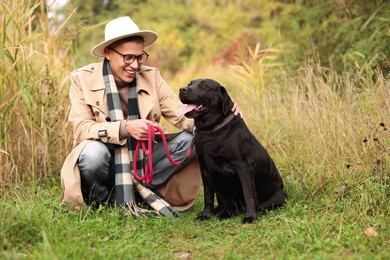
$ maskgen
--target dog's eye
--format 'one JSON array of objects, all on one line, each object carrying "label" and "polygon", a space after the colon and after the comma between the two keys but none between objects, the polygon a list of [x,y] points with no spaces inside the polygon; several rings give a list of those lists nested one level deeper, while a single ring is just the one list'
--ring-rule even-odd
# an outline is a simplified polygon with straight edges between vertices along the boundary
[{"label": "dog's eye", "polygon": [[206,84],[202,83],[201,86],[203,88],[209,88]]}]

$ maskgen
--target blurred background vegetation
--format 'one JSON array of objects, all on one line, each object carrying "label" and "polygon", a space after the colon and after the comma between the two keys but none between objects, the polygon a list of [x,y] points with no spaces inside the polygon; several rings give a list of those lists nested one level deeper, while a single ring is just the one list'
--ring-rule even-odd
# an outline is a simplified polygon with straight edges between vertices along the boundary
[{"label": "blurred background vegetation", "polygon": [[[159,35],[158,41],[147,49],[150,54],[149,64],[160,68],[163,75],[175,91],[195,77],[214,77],[226,86],[245,114],[247,122],[260,139],[272,150],[281,167],[294,168],[296,144],[303,148],[300,160],[321,152],[329,142],[334,142],[334,146],[340,146],[339,133],[346,138],[358,135],[354,144],[346,144],[337,154],[343,153],[353,157],[350,153],[361,148],[361,141],[368,130],[361,132],[362,127],[368,126],[369,132],[378,131],[380,123],[385,129],[389,122],[388,92],[389,62],[389,2],[384,0],[365,1],[361,0],[310,1],[300,0],[166,0],[101,1],[89,0],[56,1],[64,4],[56,8],[42,0],[16,1],[6,0],[0,2],[1,29],[0,131],[0,152],[1,166],[0,183],[2,192],[13,183],[29,183],[33,189],[38,181],[58,181],[60,167],[71,146],[71,127],[67,121],[69,108],[68,91],[69,86],[68,75],[74,69],[87,63],[101,61],[89,54],[91,47],[104,39],[104,25],[113,18],[126,15],[132,16],[141,29],[155,30]],[[311,132],[312,138],[300,136],[308,128]],[[318,125],[328,128],[329,133],[324,134]],[[347,124],[341,130],[340,124]]]},{"label": "blurred background vegetation", "polygon": [[[306,99],[312,95],[317,101],[324,84],[328,89],[326,99],[330,97],[337,107],[324,108],[333,119],[332,109],[340,109],[341,99],[348,99],[351,107],[358,101],[364,111],[379,112],[375,119],[387,124],[389,119],[388,100],[369,101],[370,97],[365,91],[377,91],[376,86],[388,87],[389,67],[389,2],[383,0],[367,1],[361,0],[313,1],[295,0],[176,0],[162,1],[158,0],[108,1],[82,0],[63,1],[59,8],[42,1],[1,1],[1,43],[0,120],[0,155],[2,168],[0,182],[2,188],[28,179],[33,188],[38,181],[57,178],[63,161],[71,146],[71,128],[67,120],[69,101],[67,97],[69,85],[68,75],[74,68],[100,60],[90,54],[90,48],[104,39],[104,25],[113,18],[128,15],[136,21],[140,28],[154,30],[159,34],[159,40],[147,49],[150,54],[149,64],[160,68],[164,76],[175,90],[197,76],[214,77],[228,87],[244,112],[249,124],[261,139],[276,131],[287,132],[283,125],[288,122],[268,122],[269,118],[278,117],[282,107],[274,107],[294,91]],[[369,102],[385,103],[383,108]],[[300,143],[312,143],[301,139]],[[285,142],[283,150],[290,145]]]},{"label": "blurred background vegetation", "polygon": [[[67,120],[69,102],[67,97],[69,85],[68,75],[74,68],[101,60],[90,55],[90,48],[104,39],[104,25],[113,18],[126,15],[132,16],[141,29],[155,30],[159,35],[157,42],[147,49],[150,54],[149,65],[158,66],[174,90],[196,77],[214,77],[228,87],[246,115],[248,122],[261,137],[267,135],[256,122],[268,124],[268,129],[273,127],[261,113],[272,113],[266,109],[276,105],[267,103],[265,91],[271,95],[277,93],[280,100],[291,94],[293,82],[306,98],[312,89],[316,95],[319,82],[329,86],[333,98],[343,98],[341,94],[354,95],[379,84],[388,86],[389,64],[389,2],[383,0],[367,1],[361,0],[313,1],[295,0],[168,0],[99,1],[91,0],[55,1],[48,4],[44,1],[31,0],[22,2],[1,1],[1,58],[0,107],[0,155],[2,168],[0,182],[3,188],[13,182],[31,181],[31,186],[35,188],[35,181],[58,175],[62,163],[71,146],[71,128]],[[364,103],[368,95],[346,97],[359,101],[371,111],[375,110],[373,105]],[[387,115],[382,121],[389,120],[387,112],[384,107],[379,110]],[[310,86],[307,77],[314,77]]]},{"label": "blurred background vegetation", "polygon": [[80,65],[93,60],[88,53],[92,46],[104,37],[104,23],[115,17],[130,15],[142,28],[155,30],[161,36],[153,48],[151,61],[166,73],[174,74],[191,63],[201,67],[211,63],[234,63],[237,58],[242,58],[248,47],[253,48],[258,42],[264,47],[273,47],[283,52],[280,56],[284,69],[296,69],[303,65],[310,59],[318,59],[322,66],[330,67],[338,71],[346,70],[351,71],[359,70],[368,64],[373,70],[378,69],[389,71],[388,60],[390,56],[389,39],[389,2],[382,0],[365,1],[361,0],[339,0],[331,1],[313,0],[309,1],[299,0],[276,0],[272,1],[262,0],[171,0],[167,1],[151,0],[119,1],[107,0],[105,6],[101,1],[87,0],[73,0],[63,10],[68,13],[77,8],[77,14],[71,18],[71,23],[79,36],[73,45],[78,51],[76,63]]}]

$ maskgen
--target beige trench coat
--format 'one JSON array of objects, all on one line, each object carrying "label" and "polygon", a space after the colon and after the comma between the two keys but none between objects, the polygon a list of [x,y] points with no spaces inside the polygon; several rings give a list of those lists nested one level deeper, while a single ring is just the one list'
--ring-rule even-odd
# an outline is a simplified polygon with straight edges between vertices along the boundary
[{"label": "beige trench coat", "polygon": [[[70,76],[71,81],[70,98],[72,105],[68,120],[73,124],[73,149],[66,159],[61,170],[62,196],[62,202],[69,202],[77,204],[83,204],[83,197],[81,192],[80,175],[77,163],[79,155],[86,143],[92,140],[99,140],[107,144],[124,144],[126,139],[120,140],[119,134],[120,128],[120,122],[110,122],[109,113],[102,71],[102,62],[88,65],[72,72]],[[157,68],[143,66],[137,76],[137,86],[139,110],[141,118],[150,120],[159,123],[162,117],[179,129],[193,131],[193,121],[181,115],[178,111],[182,104],[176,95],[162,78]],[[201,180],[198,161],[195,160],[179,173],[174,175],[163,185],[154,191],[178,210],[188,209],[195,201],[199,193]]]}]

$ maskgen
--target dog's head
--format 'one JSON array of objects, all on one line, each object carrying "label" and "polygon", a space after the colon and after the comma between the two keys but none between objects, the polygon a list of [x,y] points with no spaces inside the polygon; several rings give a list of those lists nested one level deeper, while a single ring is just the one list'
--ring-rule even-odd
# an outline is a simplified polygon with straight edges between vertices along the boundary
[{"label": "dog's head", "polygon": [[179,95],[181,102],[187,106],[181,111],[187,118],[194,118],[196,127],[200,129],[208,129],[218,124],[230,113],[233,106],[233,103],[226,90],[226,89],[217,82],[211,79],[197,79],[190,82],[187,87],[181,88]]}]

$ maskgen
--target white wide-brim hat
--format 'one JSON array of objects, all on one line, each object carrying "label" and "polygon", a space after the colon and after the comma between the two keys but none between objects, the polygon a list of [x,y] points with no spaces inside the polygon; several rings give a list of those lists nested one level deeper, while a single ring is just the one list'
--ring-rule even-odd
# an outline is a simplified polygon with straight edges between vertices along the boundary
[{"label": "white wide-brim hat", "polygon": [[155,32],[148,30],[140,30],[138,26],[134,23],[130,17],[126,16],[124,17],[120,17],[113,20],[106,24],[105,29],[105,41],[98,44],[91,49],[91,54],[100,57],[104,57],[104,49],[111,44],[121,39],[132,36],[142,36],[144,40],[144,46],[148,46],[156,40],[158,36]]}]

